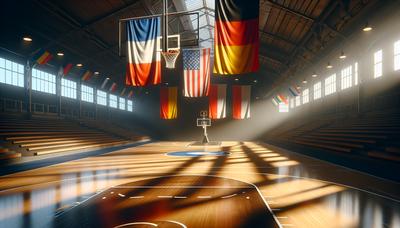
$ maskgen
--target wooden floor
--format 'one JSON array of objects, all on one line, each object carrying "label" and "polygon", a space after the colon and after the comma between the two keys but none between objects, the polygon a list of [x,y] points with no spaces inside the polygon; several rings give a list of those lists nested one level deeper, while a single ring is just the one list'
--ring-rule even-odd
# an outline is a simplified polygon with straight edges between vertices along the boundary
[{"label": "wooden floor", "polygon": [[[157,142],[121,150],[96,157],[91,157],[0,177],[0,227],[167,227],[400,227],[400,184],[370,176],[261,143],[249,142],[223,142],[220,146],[206,147],[187,147],[191,142]],[[227,156],[216,156],[208,152],[226,151]],[[182,156],[168,156],[172,152],[185,152],[173,154]]]}]

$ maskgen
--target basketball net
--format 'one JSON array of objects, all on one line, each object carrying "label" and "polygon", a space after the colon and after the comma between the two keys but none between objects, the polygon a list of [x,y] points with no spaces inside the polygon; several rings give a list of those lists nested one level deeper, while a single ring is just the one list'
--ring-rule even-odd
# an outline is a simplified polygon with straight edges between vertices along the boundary
[{"label": "basketball net", "polygon": [[172,69],[175,68],[175,64],[178,56],[179,56],[180,52],[180,50],[169,50],[165,52],[163,51],[161,51],[161,53],[164,58],[166,64],[166,68]]}]

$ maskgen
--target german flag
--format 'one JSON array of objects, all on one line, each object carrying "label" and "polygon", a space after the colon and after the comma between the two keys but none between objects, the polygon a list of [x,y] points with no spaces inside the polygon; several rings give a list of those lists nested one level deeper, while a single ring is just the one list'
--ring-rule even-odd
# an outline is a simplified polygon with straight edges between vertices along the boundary
[{"label": "german flag", "polygon": [[176,119],[177,117],[177,87],[161,87],[160,96],[160,118],[163,119]]},{"label": "german flag", "polygon": [[43,65],[49,62],[53,57],[53,55],[47,51],[44,51],[42,50],[37,54],[38,58],[37,57],[36,61],[39,65]]},{"label": "german flag", "polygon": [[259,37],[258,33],[259,27],[259,0],[220,0],[216,2],[215,40],[215,48],[214,67],[213,72],[217,74],[226,75],[249,73],[257,71],[259,67],[258,53],[259,47]]}]

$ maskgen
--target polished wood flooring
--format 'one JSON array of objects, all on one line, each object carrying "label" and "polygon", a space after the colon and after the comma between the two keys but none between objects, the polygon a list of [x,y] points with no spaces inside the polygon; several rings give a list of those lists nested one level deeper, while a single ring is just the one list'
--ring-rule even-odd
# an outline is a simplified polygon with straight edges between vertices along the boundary
[{"label": "polished wood flooring", "polygon": [[[220,146],[206,147],[189,147],[190,142],[157,142],[125,149],[99,156],[81,159],[0,177],[0,227],[208,227],[400,227],[400,185],[395,183],[301,155],[262,143],[252,142],[223,142]],[[207,152],[226,151],[228,156],[207,155]],[[171,152],[186,152],[186,156],[167,156]]]}]

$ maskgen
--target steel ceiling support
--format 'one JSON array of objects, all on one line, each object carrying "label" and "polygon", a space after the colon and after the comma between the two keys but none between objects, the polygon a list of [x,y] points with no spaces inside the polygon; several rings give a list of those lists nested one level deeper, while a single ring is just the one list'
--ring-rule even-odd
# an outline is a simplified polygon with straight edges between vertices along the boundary
[{"label": "steel ceiling support", "polygon": [[[316,19],[309,16],[303,13],[296,11],[285,6],[275,2],[271,0],[267,0],[267,3],[271,4],[274,7],[281,9],[285,11],[293,14],[310,21],[313,22],[316,20]],[[325,23],[323,23],[321,24],[325,26],[333,32],[340,36],[340,37],[344,38],[346,37],[334,28]],[[339,3],[338,1],[337,3]]]},{"label": "steel ceiling support", "polygon": [[[88,29],[89,26],[102,20],[104,19],[98,19],[93,22],[89,25],[83,25],[82,23],[75,19],[67,13],[62,9],[53,3],[48,1],[44,2],[39,0],[34,0],[39,6],[53,14],[61,19],[67,23],[75,29],[75,30],[72,31],[84,31],[88,36],[90,41],[94,43],[97,46],[103,49],[107,49],[111,46],[99,38],[98,36],[94,34],[90,31]],[[50,40],[50,43],[45,46],[49,46],[54,43],[58,43],[61,41],[59,40],[66,35],[64,35],[60,37],[59,38]],[[118,58],[118,53],[114,52],[111,53],[114,53]],[[113,16],[115,13],[114,11]]]},{"label": "steel ceiling support", "polygon": [[281,40],[293,46],[294,46],[298,45],[294,42],[285,37],[283,37],[279,35],[265,31],[261,30],[259,31],[263,34],[271,37],[274,38]]},{"label": "steel ceiling support", "polygon": [[313,35],[319,27],[319,25],[323,24],[324,22],[331,14],[336,8],[339,2],[335,1],[331,1],[321,14],[314,22],[310,30],[301,40],[292,53],[288,59],[286,63],[289,67],[278,80],[274,82],[270,91],[270,93],[273,93],[274,89],[276,86],[287,78],[290,71],[292,69],[291,64],[294,60],[299,50],[303,49],[308,42],[312,39]]},{"label": "steel ceiling support", "polygon": [[296,15],[305,19],[313,22],[315,19],[303,13],[296,11],[285,6],[275,2],[271,0],[267,0],[267,4],[268,3],[274,7],[281,9],[288,12]]}]

